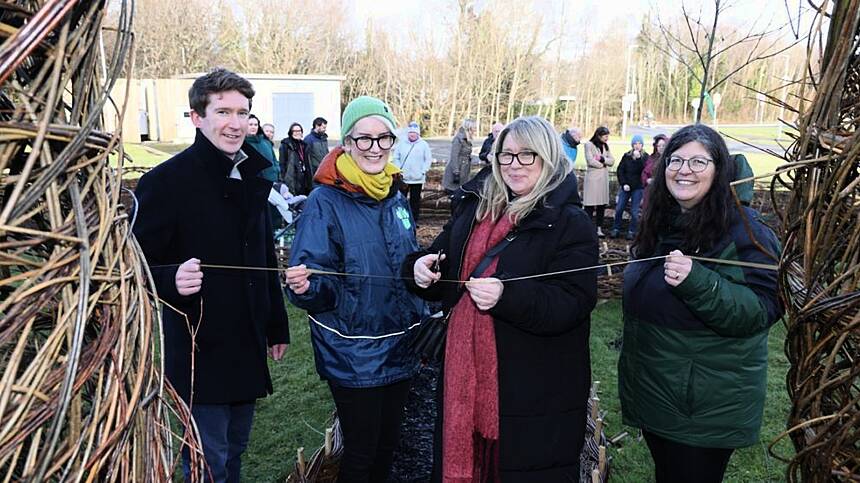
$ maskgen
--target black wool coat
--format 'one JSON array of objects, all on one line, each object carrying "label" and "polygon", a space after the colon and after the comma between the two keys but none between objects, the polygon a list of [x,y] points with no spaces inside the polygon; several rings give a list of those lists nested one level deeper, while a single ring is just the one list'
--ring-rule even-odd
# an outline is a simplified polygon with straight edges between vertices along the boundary
[{"label": "black wool coat", "polygon": [[[489,310],[494,320],[498,360],[500,431],[499,449],[500,475],[503,482],[546,482],[579,481],[579,456],[584,440],[587,401],[590,385],[590,357],[589,348],[590,314],[596,303],[596,270],[587,270],[563,275],[505,283],[503,294],[497,304]],[[580,207],[572,173],[560,187],[547,195],[545,206],[540,206],[516,226],[514,239],[500,254],[495,276],[502,279],[596,265],[599,259],[596,234],[588,217]],[[448,256],[441,266],[444,279],[459,278],[465,246],[474,226],[480,186],[486,176],[479,176],[462,187],[463,196],[454,215],[428,250],[413,254],[404,262],[403,275],[410,278],[409,288],[427,300],[440,300],[446,310],[456,304],[458,298],[455,284],[436,284],[425,290],[414,284],[413,264],[421,256],[444,249]],[[441,449],[437,431],[435,450],[434,475],[439,473]]]},{"label": "black wool coat", "polygon": [[[289,331],[282,290],[276,272],[204,268],[201,292],[191,296],[180,296],[175,285],[175,275],[179,264],[196,257],[204,264],[277,267],[267,200],[272,184],[258,175],[272,164],[246,143],[242,149],[249,157],[238,165],[242,180],[228,178],[234,164],[198,130],[194,144],[174,157],[155,167],[141,178],[135,192],[138,203],[133,230],[150,266],[158,296],[173,307],[187,314],[187,318],[165,305],[163,313],[165,365],[168,379],[187,402],[192,394],[192,362],[193,366],[193,403],[222,404],[252,401],[273,392],[267,362],[267,346],[289,342]],[[193,352],[191,333],[197,330]]]}]

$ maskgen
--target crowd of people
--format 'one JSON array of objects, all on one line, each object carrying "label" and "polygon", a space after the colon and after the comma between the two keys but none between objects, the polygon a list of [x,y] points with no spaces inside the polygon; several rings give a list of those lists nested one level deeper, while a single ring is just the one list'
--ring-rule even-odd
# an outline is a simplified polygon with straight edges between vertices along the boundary
[{"label": "crowd of people", "polygon": [[[341,482],[385,482],[390,472],[409,389],[421,363],[409,342],[434,307],[447,320],[438,385],[432,482],[579,482],[591,376],[589,336],[600,265],[598,241],[609,196],[610,167],[615,164],[606,127],[598,127],[587,141],[574,125],[559,135],[546,119],[532,115],[494,126],[476,161],[471,152],[478,124],[467,118],[457,131],[441,184],[452,196],[452,216],[429,247],[420,247],[416,237],[422,188],[433,157],[417,123],[408,123],[402,140],[390,105],[367,95],[352,100],[343,111],[341,142],[330,150],[324,118],[315,119],[308,134],[295,122],[275,150],[274,127],[251,115],[254,87],[240,75],[219,68],[195,80],[188,94],[192,121],[197,129],[194,144],[140,178],[134,233],[146,256],[163,309],[166,376],[189,405],[202,442],[207,481],[239,481],[242,454],[248,444],[256,401],[273,391],[266,357],[281,360],[291,339],[284,297],[307,313],[317,372],[329,387],[343,431],[344,447],[337,480]],[[757,443],[765,398],[768,328],[782,316],[775,272],[766,268],[780,253],[777,238],[754,210],[736,200],[732,181],[749,171],[745,159],[730,156],[721,135],[704,125],[694,125],[655,138],[649,155],[642,137],[634,135],[616,170],[619,183],[612,237],[621,235],[623,211],[629,209],[630,262],[624,271],[622,348],[617,370],[624,423],[641,429],[653,458],[656,482],[721,482],[733,450]],[[272,198],[305,196],[282,287],[272,235],[276,220]],[[587,166],[581,192],[573,167],[580,152]],[[186,480],[192,471],[184,452]],[[473,163],[483,167],[471,177]]]}]

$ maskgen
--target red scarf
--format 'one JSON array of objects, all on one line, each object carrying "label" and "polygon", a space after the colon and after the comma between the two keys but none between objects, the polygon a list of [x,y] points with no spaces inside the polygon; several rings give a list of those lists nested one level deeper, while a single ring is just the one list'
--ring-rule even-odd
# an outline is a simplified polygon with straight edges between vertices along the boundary
[{"label": "red scarf", "polygon": [[[448,329],[444,367],[443,434],[443,483],[457,483],[498,481],[498,443],[499,433],[498,366],[493,319],[488,313],[479,310],[467,292],[459,300],[452,312]],[[465,280],[483,259],[486,253],[507,235],[514,226],[508,216],[504,215],[495,223],[487,217],[477,225],[469,239],[461,271],[461,279]],[[497,256],[480,276],[485,277],[495,272],[498,262]]]}]

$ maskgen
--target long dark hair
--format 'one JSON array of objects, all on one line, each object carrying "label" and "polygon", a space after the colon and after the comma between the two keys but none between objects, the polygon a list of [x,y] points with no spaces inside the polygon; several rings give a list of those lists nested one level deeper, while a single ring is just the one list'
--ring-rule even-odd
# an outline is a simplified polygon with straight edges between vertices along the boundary
[{"label": "long dark hair", "polygon": [[593,135],[589,141],[593,144],[599,149],[601,153],[604,151],[609,151],[609,148],[607,144],[603,142],[600,138],[605,135],[608,135],[610,132],[608,128],[603,126],[599,126],[595,131]]},{"label": "long dark hair", "polygon": [[297,143],[302,142],[301,138],[297,140],[292,137],[293,127],[297,127],[301,130],[303,135],[303,128],[300,123],[296,122],[293,122],[289,127],[288,131],[287,132],[287,140],[288,140],[293,143]]},{"label": "long dark hair", "polygon": [[258,124],[258,128],[256,134],[253,136],[261,137],[259,136],[265,137],[262,130],[262,123],[258,117],[253,114],[249,114],[248,118],[249,122],[252,118],[256,120]]},{"label": "long dark hair", "polygon": [[[683,240],[680,247],[683,252],[688,253],[711,248],[729,230],[735,211],[730,185],[734,177],[735,165],[730,157],[724,140],[715,130],[703,125],[697,124],[684,127],[672,135],[653,171],[653,181],[648,188],[648,200],[639,232],[633,246],[633,253],[638,258],[653,256],[658,244],[661,232],[671,225],[676,217],[683,216]],[[716,169],[713,182],[710,189],[703,199],[691,209],[681,215],[679,205],[667,188],[665,172],[666,161],[672,154],[683,146],[694,141],[701,143],[710,156]]]},{"label": "long dark hair", "polygon": [[666,135],[661,133],[654,136],[652,145],[653,149],[652,153],[656,154],[658,151],[658,145],[661,140],[665,140],[668,144],[669,137]]}]

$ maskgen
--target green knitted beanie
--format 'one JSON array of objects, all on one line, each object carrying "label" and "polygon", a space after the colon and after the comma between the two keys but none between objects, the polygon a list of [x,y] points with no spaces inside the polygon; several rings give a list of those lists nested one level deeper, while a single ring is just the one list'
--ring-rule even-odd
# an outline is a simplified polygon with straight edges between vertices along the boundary
[{"label": "green knitted beanie", "polygon": [[389,128],[393,131],[397,124],[390,108],[386,103],[379,99],[368,96],[360,96],[351,101],[346,107],[343,113],[342,118],[341,132],[345,135],[351,131],[354,126],[360,119],[373,115],[378,115],[390,122]]}]

